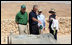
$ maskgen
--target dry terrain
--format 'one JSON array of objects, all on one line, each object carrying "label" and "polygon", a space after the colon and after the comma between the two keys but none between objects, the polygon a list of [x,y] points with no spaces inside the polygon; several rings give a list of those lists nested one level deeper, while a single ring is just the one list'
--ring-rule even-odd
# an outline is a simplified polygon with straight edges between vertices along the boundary
[{"label": "dry terrain", "polygon": [[47,3],[43,2],[45,3],[41,2],[42,3],[34,2],[26,2],[22,3],[1,3],[1,43],[3,44],[7,44],[7,37],[10,33],[10,32],[12,29],[14,34],[19,34],[18,30],[18,26],[15,22],[15,18],[16,14],[20,11],[20,6],[23,4],[25,4],[27,8],[26,9],[28,10],[26,10],[28,13],[29,15],[29,13],[32,9],[33,5],[36,4],[40,7],[38,8],[42,8],[43,10],[43,14],[45,15],[46,19],[46,30],[42,33],[49,33],[48,25],[49,25],[47,21],[49,16],[49,15],[48,11],[52,8],[55,8],[56,12],[57,17],[58,15],[59,25],[58,38],[58,42],[60,42],[62,44],[71,44],[71,9],[70,5],[64,4],[48,3],[46,2]]}]

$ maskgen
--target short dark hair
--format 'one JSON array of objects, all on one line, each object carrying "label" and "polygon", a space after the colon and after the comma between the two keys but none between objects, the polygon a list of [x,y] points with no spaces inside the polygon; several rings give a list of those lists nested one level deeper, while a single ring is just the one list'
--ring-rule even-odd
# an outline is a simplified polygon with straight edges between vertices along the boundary
[{"label": "short dark hair", "polygon": [[40,11],[37,12],[42,13],[42,11],[38,12]]},{"label": "short dark hair", "polygon": [[55,13],[57,12],[51,11],[48,12],[51,13]]},{"label": "short dark hair", "polygon": [[38,7],[38,5],[33,5],[33,9],[34,8]]}]

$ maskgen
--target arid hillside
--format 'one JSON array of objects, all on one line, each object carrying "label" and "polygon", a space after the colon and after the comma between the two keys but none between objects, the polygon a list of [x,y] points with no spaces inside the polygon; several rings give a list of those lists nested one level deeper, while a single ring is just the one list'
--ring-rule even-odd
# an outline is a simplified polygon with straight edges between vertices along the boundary
[{"label": "arid hillside", "polygon": [[32,9],[33,5],[36,4],[38,5],[38,7],[43,9],[43,14],[45,15],[46,19],[46,30],[42,33],[49,33],[49,28],[48,30],[49,23],[47,22],[49,15],[48,11],[52,8],[55,8],[56,12],[57,17],[58,15],[59,24],[59,28],[58,37],[58,41],[63,44],[67,44],[65,43],[70,44],[71,42],[71,5],[67,4],[61,4],[57,3],[59,4],[55,3],[41,2],[26,2],[22,3],[24,2],[20,3],[14,3],[16,2],[12,3],[14,2],[10,3],[1,3],[1,43],[3,44],[7,44],[7,37],[10,33],[10,32],[12,29],[14,34],[19,34],[18,27],[18,26],[15,22],[15,18],[16,14],[20,11],[20,6],[23,4],[27,5],[26,6],[26,10],[28,13],[29,15],[29,13]]},{"label": "arid hillside", "polygon": [[71,17],[71,9],[70,5],[64,4],[58,4],[45,2],[44,3],[42,2],[26,2],[22,3],[24,2],[20,3],[15,3],[11,2],[13,3],[2,3],[1,6],[1,19],[11,19],[9,18],[14,19],[16,15],[20,10],[20,6],[23,4],[27,5],[26,6],[26,10],[28,13],[28,15],[30,11],[31,11],[34,4],[37,4],[39,8],[42,8],[43,12],[44,15],[46,15],[44,16],[48,18],[49,14],[48,12],[51,8],[55,8],[56,12],[56,15],[60,17]]}]

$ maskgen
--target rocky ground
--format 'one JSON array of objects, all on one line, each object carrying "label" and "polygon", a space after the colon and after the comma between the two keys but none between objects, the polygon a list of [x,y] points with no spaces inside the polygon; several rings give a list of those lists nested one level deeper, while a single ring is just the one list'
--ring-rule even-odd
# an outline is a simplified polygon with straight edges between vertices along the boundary
[{"label": "rocky ground", "polygon": [[11,30],[13,30],[13,33],[18,35],[19,34],[18,29],[18,25],[16,25],[15,21],[15,17],[17,13],[20,9],[20,6],[23,4],[25,4],[27,8],[27,12],[29,13],[31,11],[32,7],[34,4],[38,4],[39,8],[42,8],[43,10],[43,14],[45,15],[46,19],[46,30],[42,32],[45,33],[49,33],[48,25],[49,25],[47,21],[49,16],[48,10],[49,11],[51,7],[52,9],[52,7],[56,9],[56,14],[58,17],[59,23],[59,27],[58,38],[58,42],[60,42],[62,44],[71,44],[71,9],[70,5],[62,4],[49,3],[45,2],[47,3],[44,3],[40,2],[42,3],[34,2],[25,2],[23,3],[1,3],[1,44],[7,44],[7,37],[10,33]]},{"label": "rocky ground", "polygon": [[66,33],[64,34],[58,34],[57,38],[58,36],[58,42],[61,44],[71,44],[71,33]]},{"label": "rocky ground", "polygon": [[[70,39],[72,38],[70,36],[72,35],[70,33],[71,33],[71,23],[70,23],[71,18],[70,17],[67,17],[67,18],[66,17],[63,17],[63,18],[59,17],[59,31],[58,31],[59,34],[58,34],[58,40],[59,42],[64,43],[62,41],[59,41],[60,39],[63,40],[65,42],[65,40],[69,40],[68,43],[70,43]],[[6,39],[8,35],[10,34],[10,31],[13,31],[14,34],[19,34],[19,32],[18,32],[18,25],[15,23],[15,21],[11,19],[11,20],[10,19],[6,19],[1,21],[1,38],[2,40],[1,41],[3,43],[5,39],[5,43],[6,43]],[[49,25],[48,22],[46,21],[46,30],[45,31],[43,31],[43,33],[49,33],[48,25]],[[63,19],[64,21],[62,21]],[[66,34],[68,34],[66,35]],[[66,19],[65,18],[66,18]],[[29,28],[28,28],[29,29]],[[62,39],[61,38],[62,38]]]}]

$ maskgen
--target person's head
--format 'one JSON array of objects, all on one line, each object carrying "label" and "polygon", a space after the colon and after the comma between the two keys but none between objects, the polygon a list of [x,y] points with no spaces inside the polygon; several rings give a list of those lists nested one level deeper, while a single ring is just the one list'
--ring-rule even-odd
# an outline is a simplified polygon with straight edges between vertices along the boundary
[{"label": "person's head", "polygon": [[33,7],[33,11],[35,11],[35,13],[38,9],[38,5],[34,5]]},{"label": "person's head", "polygon": [[26,6],[25,5],[21,5],[21,11],[23,14],[26,10]]},{"label": "person's head", "polygon": [[52,9],[48,12],[52,15],[55,15],[56,11],[55,13],[55,9]]},{"label": "person's head", "polygon": [[42,13],[42,9],[39,9],[38,12],[38,14],[41,14]]}]

